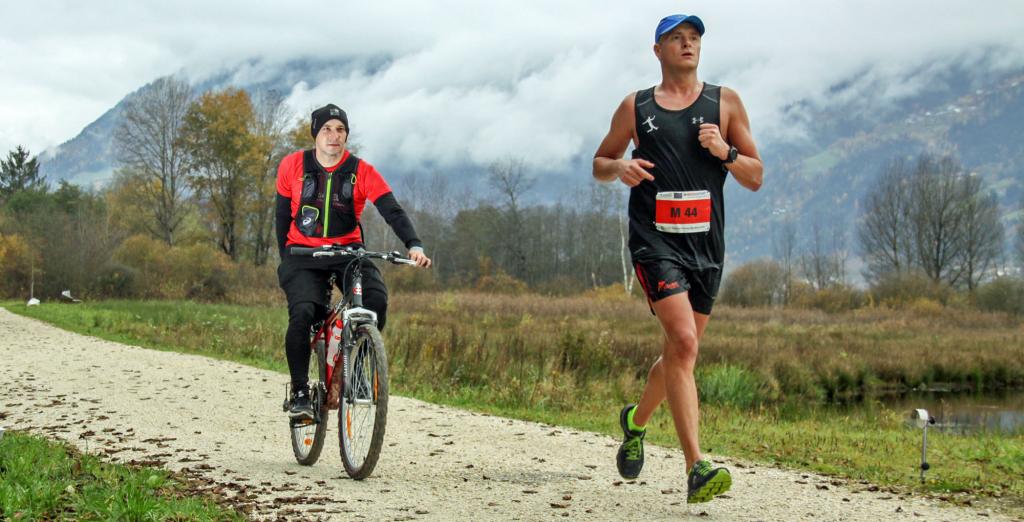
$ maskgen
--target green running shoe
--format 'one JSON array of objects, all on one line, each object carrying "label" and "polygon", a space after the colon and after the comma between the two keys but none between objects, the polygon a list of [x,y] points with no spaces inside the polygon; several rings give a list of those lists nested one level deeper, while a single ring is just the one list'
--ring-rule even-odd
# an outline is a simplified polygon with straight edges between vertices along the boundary
[{"label": "green running shoe", "polygon": [[618,470],[621,476],[626,479],[635,479],[641,472],[644,462],[644,456],[643,441],[646,431],[633,431],[628,428],[628,413],[637,405],[629,404],[623,408],[620,414],[620,425],[623,431],[624,439],[618,450],[616,460]]},{"label": "green running shoe", "polygon": [[688,503],[700,503],[707,502],[729,490],[731,486],[731,473],[724,467],[712,469],[711,464],[706,461],[702,460],[695,463],[688,476]]}]

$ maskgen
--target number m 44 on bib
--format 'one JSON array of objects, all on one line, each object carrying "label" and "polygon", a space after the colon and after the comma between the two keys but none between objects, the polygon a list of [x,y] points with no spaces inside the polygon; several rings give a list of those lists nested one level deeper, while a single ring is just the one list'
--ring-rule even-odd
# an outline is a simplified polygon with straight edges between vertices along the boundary
[{"label": "number m 44 on bib", "polygon": [[656,197],[655,227],[658,231],[672,233],[695,233],[706,232],[710,231],[711,211],[711,199],[710,192],[706,190],[698,191],[677,191],[659,192]]}]

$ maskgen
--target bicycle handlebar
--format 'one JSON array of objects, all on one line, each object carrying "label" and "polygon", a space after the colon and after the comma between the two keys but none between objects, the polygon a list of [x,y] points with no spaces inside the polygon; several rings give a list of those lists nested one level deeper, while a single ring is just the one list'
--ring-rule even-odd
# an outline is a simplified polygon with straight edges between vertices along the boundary
[{"label": "bicycle handlebar", "polygon": [[349,256],[359,258],[375,258],[396,264],[416,265],[415,261],[404,257],[397,251],[388,253],[368,251],[362,248],[355,249],[349,246],[333,245],[327,245],[319,247],[311,247],[293,246],[289,248],[289,252],[293,255],[299,255],[310,256],[315,258],[320,257]]}]

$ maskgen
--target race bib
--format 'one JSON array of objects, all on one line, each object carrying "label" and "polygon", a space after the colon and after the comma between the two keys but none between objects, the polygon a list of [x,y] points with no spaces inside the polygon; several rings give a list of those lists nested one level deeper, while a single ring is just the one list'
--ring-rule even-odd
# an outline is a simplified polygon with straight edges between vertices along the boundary
[{"label": "race bib", "polygon": [[660,231],[671,233],[691,233],[706,232],[710,231],[711,211],[711,199],[710,192],[706,190],[699,191],[659,192],[656,197],[655,228]]}]

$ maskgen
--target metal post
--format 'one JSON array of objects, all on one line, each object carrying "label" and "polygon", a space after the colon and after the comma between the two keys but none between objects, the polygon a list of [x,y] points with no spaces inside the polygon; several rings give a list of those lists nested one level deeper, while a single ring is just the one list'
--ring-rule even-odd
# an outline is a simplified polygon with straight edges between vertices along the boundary
[{"label": "metal post", "polygon": [[928,426],[926,424],[923,429],[923,433],[921,453],[920,479],[923,484],[925,481],[925,473],[930,467],[930,466],[926,459],[927,441]]},{"label": "metal post", "polygon": [[917,409],[912,413],[912,417],[918,427],[922,428],[921,462],[920,467],[920,479],[923,484],[925,481],[925,472],[929,470],[930,466],[927,460],[926,454],[927,450],[927,438],[928,426],[936,423],[935,418],[929,415],[926,409]]}]

